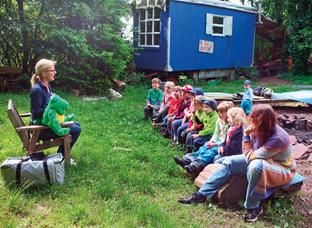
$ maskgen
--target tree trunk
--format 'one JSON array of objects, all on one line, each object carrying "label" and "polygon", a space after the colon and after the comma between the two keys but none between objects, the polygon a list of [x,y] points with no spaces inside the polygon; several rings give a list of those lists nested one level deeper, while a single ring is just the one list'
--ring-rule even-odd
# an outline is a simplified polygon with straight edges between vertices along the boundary
[{"label": "tree trunk", "polygon": [[28,65],[30,53],[29,40],[29,36],[26,25],[24,15],[24,0],[17,0],[18,8],[18,13],[21,26],[22,41],[23,47],[22,67],[23,74],[24,73],[28,73]]}]

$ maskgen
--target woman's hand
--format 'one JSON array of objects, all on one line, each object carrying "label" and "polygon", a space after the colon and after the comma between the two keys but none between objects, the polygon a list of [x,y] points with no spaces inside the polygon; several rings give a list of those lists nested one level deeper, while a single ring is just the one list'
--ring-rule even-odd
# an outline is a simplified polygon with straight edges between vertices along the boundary
[{"label": "woman's hand", "polygon": [[253,124],[249,124],[244,131],[244,135],[248,136],[253,132],[255,131],[255,126]]}]

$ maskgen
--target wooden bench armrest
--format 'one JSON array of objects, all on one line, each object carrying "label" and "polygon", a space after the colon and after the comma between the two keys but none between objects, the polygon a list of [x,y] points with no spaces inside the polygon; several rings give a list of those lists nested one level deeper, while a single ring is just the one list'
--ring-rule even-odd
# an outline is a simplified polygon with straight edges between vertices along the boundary
[{"label": "wooden bench armrest", "polygon": [[[16,130],[19,131],[36,130],[40,129],[41,130],[45,129],[49,129],[49,127],[42,125],[29,125],[27,126],[17,127]],[[69,122],[64,122],[62,125],[62,127],[68,127],[74,124],[74,122],[72,121],[67,121]]]},{"label": "wooden bench armrest", "polygon": [[68,127],[74,124],[74,121],[67,121],[69,122],[64,122],[61,124],[63,128],[64,127]]},{"label": "wooden bench armrest", "polygon": [[19,115],[21,116],[19,117],[30,117],[31,115],[31,113],[24,113]]},{"label": "wooden bench armrest", "polygon": [[43,125],[28,125],[30,126],[26,126],[18,127],[15,129],[18,131],[25,131],[32,130],[36,130],[41,129],[39,130],[48,129],[50,128]]}]

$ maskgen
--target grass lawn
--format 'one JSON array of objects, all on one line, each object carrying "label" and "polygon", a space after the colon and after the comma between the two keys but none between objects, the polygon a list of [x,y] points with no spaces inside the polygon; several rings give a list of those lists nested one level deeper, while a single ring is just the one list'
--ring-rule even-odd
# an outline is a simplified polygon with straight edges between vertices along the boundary
[{"label": "grass lawn", "polygon": [[[0,177],[0,219],[1,227],[30,226],[60,227],[69,226],[135,227],[192,227],[225,226],[249,226],[242,221],[243,210],[234,211],[220,208],[210,203],[194,206],[183,206],[176,201],[179,197],[188,195],[196,190],[195,186],[182,169],[175,164],[172,158],[175,155],[182,155],[182,151],[170,145],[169,141],[161,136],[156,130],[152,129],[150,122],[143,120],[143,108],[148,86],[128,87],[123,94],[123,98],[117,101],[84,101],[64,93],[59,94],[68,100],[71,106],[69,112],[74,112],[83,129],[81,135],[72,151],[73,158],[77,161],[77,166],[66,169],[66,180],[63,186],[46,186],[36,189],[18,190],[5,187]],[[15,94],[1,93],[0,98],[0,162],[10,156],[22,156],[21,143],[6,115],[7,99],[13,98],[20,112],[29,112],[29,100],[28,93]],[[255,224],[259,227],[276,226],[282,227],[295,226],[301,218],[294,207],[295,197],[278,200],[266,205],[266,212],[264,217]],[[206,91],[221,91],[234,92],[241,91],[242,81],[221,83],[220,87],[204,86]],[[284,87],[280,86],[273,89],[280,92],[290,90],[289,86]],[[52,154],[55,150],[49,150]]]}]

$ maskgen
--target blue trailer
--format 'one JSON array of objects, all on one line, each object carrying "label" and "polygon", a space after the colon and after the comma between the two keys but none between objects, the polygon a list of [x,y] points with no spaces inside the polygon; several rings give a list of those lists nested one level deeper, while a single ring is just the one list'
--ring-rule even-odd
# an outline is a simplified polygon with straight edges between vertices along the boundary
[{"label": "blue trailer", "polygon": [[211,0],[136,0],[136,5],[134,13],[134,35],[135,57],[135,65],[137,69],[142,70],[162,72],[194,72],[199,73],[204,71],[206,76],[212,70],[225,71],[230,69],[248,67],[252,66],[254,46],[257,10],[252,7],[221,1]]}]

